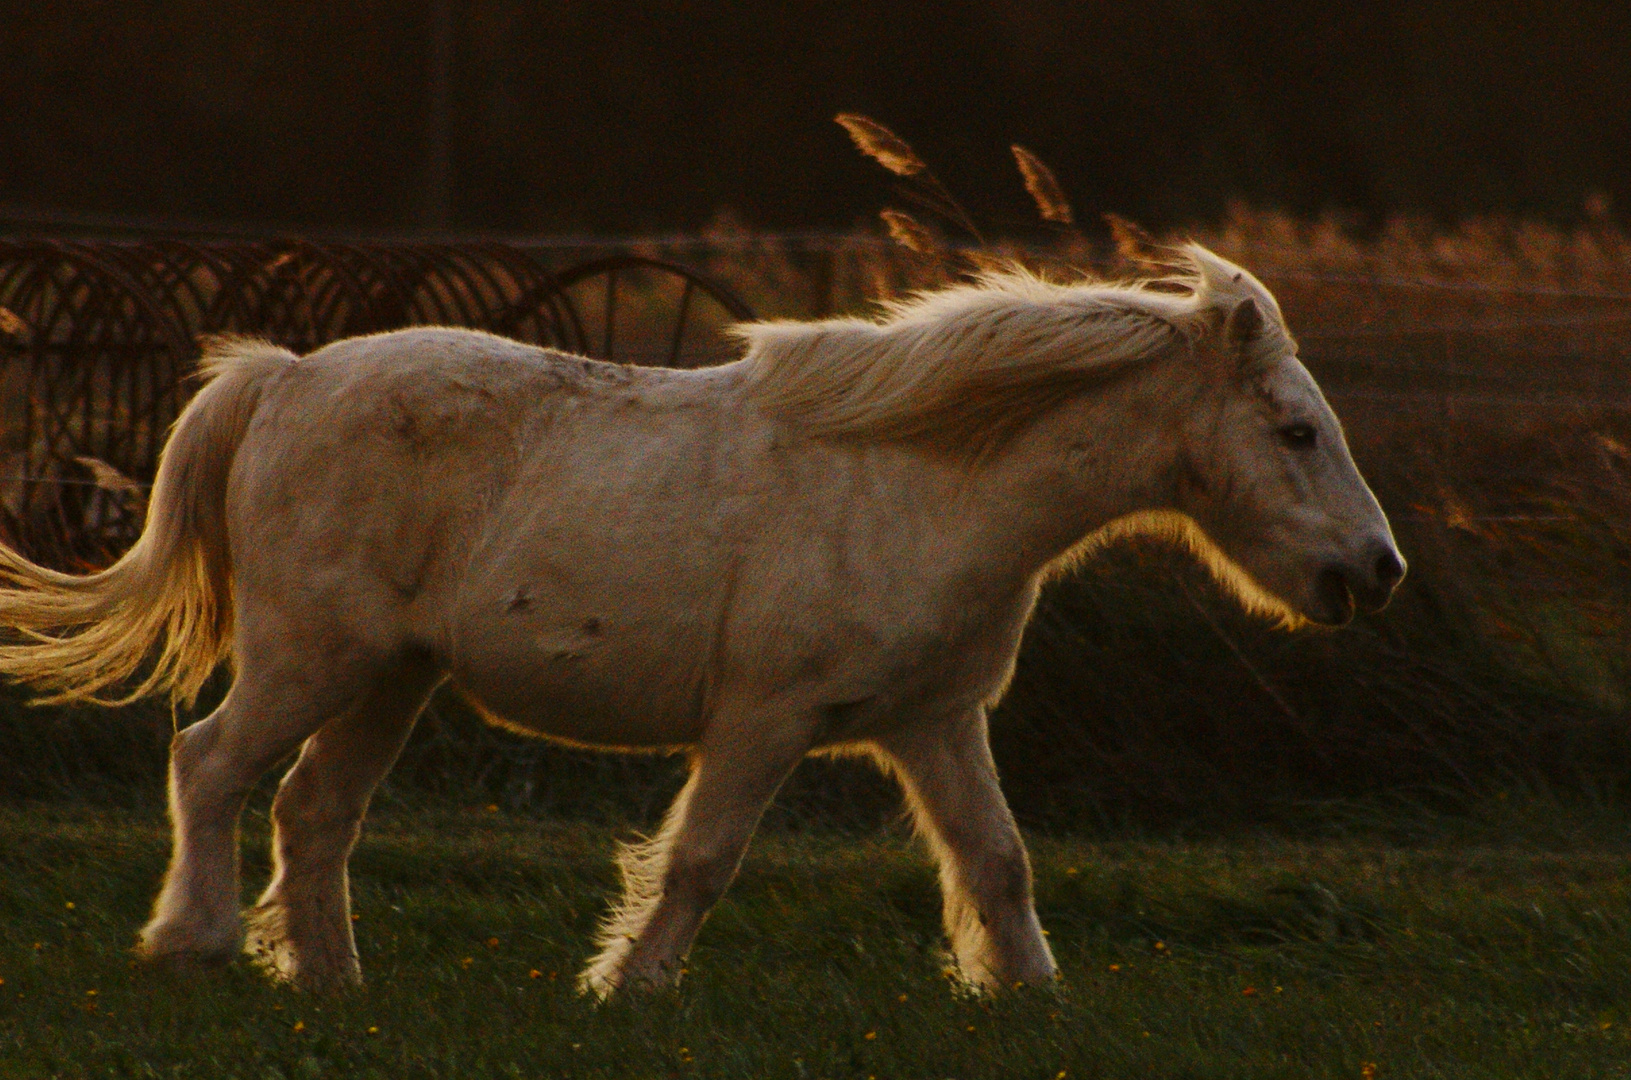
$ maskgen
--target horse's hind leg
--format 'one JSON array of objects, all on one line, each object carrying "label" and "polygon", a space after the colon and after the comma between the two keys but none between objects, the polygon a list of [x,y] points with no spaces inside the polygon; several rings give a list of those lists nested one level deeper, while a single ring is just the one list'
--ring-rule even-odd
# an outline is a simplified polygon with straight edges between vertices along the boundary
[{"label": "horse's hind leg", "polygon": [[238,820],[244,801],[260,776],[354,697],[354,682],[345,670],[335,665],[327,672],[319,662],[296,656],[269,663],[263,651],[243,650],[244,663],[224,701],[209,717],[178,732],[172,743],[168,793],[175,842],[170,865],[150,920],[141,932],[138,953],[152,960],[226,960],[236,953],[240,938]]},{"label": "horse's hind leg", "polygon": [[895,734],[881,744],[901,780],[918,828],[940,863],[945,927],[964,977],[977,985],[992,989],[1021,982],[1033,985],[1053,979],[1057,970],[1033,907],[1030,866],[1021,838],[1000,789],[989,749],[983,710],[976,710],[949,723],[925,725]]},{"label": "horse's hind leg", "polygon": [[347,865],[372,793],[393,764],[440,674],[430,667],[414,667],[380,678],[355,707],[325,724],[305,742],[297,761],[282,781],[272,807],[274,871],[271,882],[247,918],[246,952],[275,975],[314,990],[361,982],[361,974],[351,926]]},{"label": "horse's hind leg", "polygon": [[669,810],[659,834],[649,842],[624,848],[620,860],[625,892],[596,939],[602,949],[580,976],[579,987],[604,999],[620,987],[650,989],[673,981],[707,913],[729,885],[765,806],[805,751],[806,743],[778,745],[777,741],[741,737],[722,747],[705,744],[696,752],[689,780]]}]

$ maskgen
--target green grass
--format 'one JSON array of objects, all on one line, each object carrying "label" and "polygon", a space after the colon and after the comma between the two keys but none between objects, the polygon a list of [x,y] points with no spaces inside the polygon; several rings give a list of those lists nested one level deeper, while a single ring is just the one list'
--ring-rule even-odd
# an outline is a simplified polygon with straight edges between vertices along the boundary
[{"label": "green grass", "polygon": [[[1065,975],[1064,986],[980,1000],[959,992],[944,974],[933,873],[904,835],[769,834],[756,841],[740,879],[704,929],[680,992],[633,1004],[592,1007],[571,989],[611,879],[611,830],[484,813],[396,813],[373,823],[353,865],[366,989],[323,1000],[271,985],[245,966],[176,976],[135,966],[127,952],[166,857],[160,820],[57,804],[0,812],[0,1076],[265,1077],[1049,1077],[1363,1077],[1557,1077],[1624,1076],[1631,1056],[1631,874],[1623,849],[1597,843],[1566,850],[1458,845],[1402,847],[1257,839],[1203,843],[1034,840],[1039,905]],[[264,821],[251,820],[246,851],[251,886],[264,879]]]}]

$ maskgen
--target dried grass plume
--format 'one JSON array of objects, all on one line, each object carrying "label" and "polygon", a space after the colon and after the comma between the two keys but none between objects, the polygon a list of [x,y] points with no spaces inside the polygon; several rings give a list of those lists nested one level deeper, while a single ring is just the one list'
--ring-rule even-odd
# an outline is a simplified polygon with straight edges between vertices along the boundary
[{"label": "dried grass plume", "polygon": [[1051,169],[1030,151],[1021,145],[1013,144],[1011,149],[1027,190],[1033,199],[1043,220],[1065,225],[1074,224],[1074,212]]},{"label": "dried grass plume", "polygon": [[860,114],[842,113],[835,117],[836,122],[843,126],[859,150],[896,175],[903,177],[917,176],[927,170],[927,165],[905,141],[881,123]]},{"label": "dried grass plume", "polygon": [[943,247],[931,230],[904,212],[892,209],[885,209],[879,212],[892,239],[912,251],[925,256],[937,256],[943,254]]}]

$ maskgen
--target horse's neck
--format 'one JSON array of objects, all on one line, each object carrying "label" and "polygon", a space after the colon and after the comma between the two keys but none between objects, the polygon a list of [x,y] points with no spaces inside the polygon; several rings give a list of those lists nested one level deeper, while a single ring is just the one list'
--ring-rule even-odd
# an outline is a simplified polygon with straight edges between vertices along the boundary
[{"label": "horse's neck", "polygon": [[983,495],[984,514],[965,517],[963,527],[978,532],[977,550],[995,566],[1012,563],[1023,572],[1039,573],[1111,523],[1129,515],[1172,508],[1181,416],[1194,389],[1158,364],[1144,373],[1094,391],[1045,415],[990,460],[977,465],[974,485]]}]

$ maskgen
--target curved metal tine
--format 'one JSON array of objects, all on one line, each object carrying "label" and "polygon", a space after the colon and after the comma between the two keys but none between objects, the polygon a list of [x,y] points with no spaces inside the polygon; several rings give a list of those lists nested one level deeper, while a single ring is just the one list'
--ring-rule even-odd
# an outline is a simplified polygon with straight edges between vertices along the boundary
[{"label": "curved metal tine", "polygon": [[245,269],[243,288],[253,296],[255,306],[245,310],[248,328],[280,344],[289,345],[299,343],[304,333],[310,307],[304,266],[311,258],[301,241],[281,239],[267,244],[259,244],[243,249]]},{"label": "curved metal tine", "polygon": [[59,457],[57,451],[65,430],[71,430],[75,399],[61,393],[61,383],[68,377],[69,355],[72,350],[74,316],[82,304],[77,301],[79,283],[74,264],[62,258],[54,250],[47,254],[41,273],[41,311],[36,330],[40,343],[35,382],[30,392],[40,423],[37,438],[40,457],[33,472],[42,476]]},{"label": "curved metal tine", "polygon": [[404,299],[404,308],[399,326],[412,326],[434,324],[447,321],[442,317],[444,309],[426,264],[427,260],[420,245],[405,245],[391,249],[388,256],[394,272],[402,284]]},{"label": "curved metal tine", "polygon": [[538,276],[539,268],[519,250],[496,242],[485,242],[468,247],[467,253],[478,270],[489,283],[493,291],[490,311],[504,311],[505,306],[514,304],[530,287],[529,283]]},{"label": "curved metal tine", "polygon": [[487,309],[482,286],[483,273],[478,263],[461,253],[448,250],[440,250],[433,253],[435,269],[455,316],[446,324],[464,327],[477,327],[482,326]]},{"label": "curved metal tine", "polygon": [[552,326],[558,331],[556,346],[568,352],[583,354],[589,352],[589,344],[582,317],[577,305],[569,294],[569,287],[559,275],[545,267],[529,254],[528,260],[542,277],[541,285],[547,285],[547,291],[541,294],[539,307],[546,303],[551,313]]},{"label": "curved metal tine", "polygon": [[[145,364],[132,355],[107,354],[106,402],[101,422],[104,427],[99,448],[92,451],[105,462],[125,472],[142,471],[158,455],[150,425],[140,421],[150,410],[155,392],[150,380],[159,365],[157,357]],[[168,307],[170,316],[183,326],[187,324],[182,282],[166,271],[174,269],[158,244],[142,243],[114,248],[112,254],[149,295]],[[140,348],[146,335],[137,311],[131,310],[131,321],[124,339]],[[148,382],[149,393],[144,396],[142,386]]]},{"label": "curved metal tine", "polygon": [[[202,272],[215,273],[215,268],[207,250],[196,244],[162,240],[142,245],[143,253],[148,256],[150,271],[161,278],[159,288],[169,290],[168,300],[182,322],[192,328],[199,326],[209,301],[199,278]],[[167,272],[171,284],[166,285],[162,276]],[[190,308],[183,308],[183,303],[190,303]]]},{"label": "curved metal tine", "polygon": [[[101,413],[102,437],[90,453],[115,467],[129,468],[129,462],[134,456],[134,444],[137,434],[130,422],[131,406],[137,393],[135,378],[137,364],[116,355],[107,355],[106,360],[105,402]],[[140,337],[139,328],[132,324],[128,338],[134,340]],[[151,291],[158,292],[150,276],[144,283]],[[130,256],[126,249],[123,254]]]},{"label": "curved metal tine", "polygon": [[668,367],[678,367],[690,303],[695,289],[695,281],[687,276],[680,300],[669,359]]},{"label": "curved metal tine", "polygon": [[[44,424],[40,478],[49,479],[59,472],[63,462],[75,454],[91,403],[90,365],[79,356],[82,336],[95,338],[85,330],[99,327],[106,314],[84,265],[66,258],[58,258],[54,263],[52,278],[59,299],[46,326],[47,340],[61,344],[55,362],[44,365],[44,391],[39,400]],[[60,534],[66,538],[79,534],[71,519],[76,519],[70,493],[61,485],[50,483],[42,494],[47,505],[55,510],[62,526]],[[65,544],[63,555],[69,554]]]},{"label": "curved metal tine", "polygon": [[[676,325],[676,334],[683,338],[684,329],[691,328],[690,306],[699,294],[710,299],[732,320],[745,321],[755,318],[753,310],[727,287],[681,265],[643,256],[614,256],[592,260],[567,268],[557,275],[564,307],[569,314],[574,314],[571,290],[597,276],[606,276],[605,293],[608,311],[603,311],[603,330],[608,321],[612,327],[610,348],[606,347],[603,333],[603,351],[608,359],[615,359],[616,340],[615,325],[618,287],[625,282],[619,275],[631,270],[646,271],[683,279],[690,293],[689,298],[682,294],[681,302],[685,307],[682,326]],[[683,339],[677,352],[671,339],[670,356],[671,362],[684,351]],[[592,342],[585,340],[584,346],[592,349]],[[610,312],[610,321],[604,318]]]},{"label": "curved metal tine", "polygon": [[427,245],[413,245],[397,249],[401,265],[412,272],[411,304],[407,321],[411,325],[443,326],[454,325],[469,325],[471,320],[458,287],[459,270],[456,264],[445,264],[434,247]]},{"label": "curved metal tine", "polygon": [[211,251],[217,286],[208,306],[201,314],[200,329],[205,332],[226,332],[247,330],[252,326],[265,333],[265,291],[260,285],[267,261],[265,253],[256,246],[222,245]]},{"label": "curved metal tine", "polygon": [[[155,348],[146,363],[133,360],[126,364],[128,400],[124,426],[128,429],[129,451],[124,462],[116,463],[134,476],[152,475],[171,420],[179,413],[184,367],[191,367],[197,344],[187,354],[167,358]],[[199,246],[172,240],[145,243],[132,249],[133,256],[141,258],[145,272],[170,309],[173,319],[186,329],[188,338],[196,344],[201,319],[210,301],[203,279],[218,281],[218,271]]]},{"label": "curved metal tine", "polygon": [[[36,388],[42,379],[45,347],[42,331],[46,295],[41,259],[24,249],[17,252],[17,271],[7,273],[4,283],[6,302],[10,308],[29,325],[30,340],[21,354],[25,368],[25,390],[21,396],[23,464],[22,471],[25,476],[33,475],[39,467],[36,457],[39,441],[37,409],[33,406],[38,396]],[[33,486],[25,483],[23,489],[24,507],[30,506],[33,498]]]},{"label": "curved metal tine", "polygon": [[365,302],[365,298],[354,284],[341,261],[336,259],[325,250],[321,264],[313,260],[305,269],[307,299],[305,305],[305,351],[311,351],[337,336],[342,327],[348,334],[360,306]]},{"label": "curved metal tine", "polygon": [[348,309],[346,284],[336,272],[333,260],[327,257],[327,253],[313,247],[303,250],[295,278],[291,283],[290,307],[291,347],[298,353],[312,351],[331,337],[337,327],[343,326]]},{"label": "curved metal tine", "polygon": [[[557,300],[558,287],[553,279],[543,276],[547,272],[535,267],[527,267],[527,283],[500,314],[495,328],[508,335],[549,347],[572,349],[568,341],[568,329],[562,322]],[[530,324],[532,328],[530,335],[526,328]]]},{"label": "curved metal tine", "polygon": [[[88,409],[90,396],[86,365],[74,363],[73,354],[79,342],[77,332],[93,325],[93,316],[101,314],[96,305],[84,297],[91,290],[84,282],[82,269],[71,263],[58,263],[71,271],[66,284],[59,278],[54,283],[63,301],[52,312],[52,320],[46,324],[47,340],[61,342],[57,363],[45,365],[46,391],[40,403],[46,425],[43,434],[46,463],[54,464],[71,455],[76,427],[74,414]],[[76,383],[75,391],[63,393],[64,385]],[[63,327],[62,337],[58,340],[55,330],[58,325]],[[62,448],[65,439],[70,450],[66,455]]]},{"label": "curved metal tine", "polygon": [[490,317],[495,331],[522,338],[527,320],[531,319],[534,329],[530,339],[540,345],[571,348],[564,339],[565,331],[555,299],[560,288],[553,275],[526,251],[494,243],[485,243],[474,249],[505,269],[513,291],[499,294]]},{"label": "curved metal tine", "polygon": [[[92,415],[95,361],[74,363],[71,354],[76,350],[87,350],[104,341],[141,341],[141,336],[124,328],[148,326],[150,348],[167,352],[173,357],[189,355],[192,344],[185,327],[177,324],[172,314],[161,310],[137,278],[126,271],[110,248],[99,248],[88,243],[62,243],[52,245],[56,266],[71,269],[80,288],[58,293],[78,303],[71,311],[59,306],[57,314],[68,314],[70,321],[62,338],[69,351],[63,356],[63,366],[80,368],[59,382],[53,381],[53,397],[56,386],[78,384],[78,393],[86,399],[80,411],[83,422],[76,440],[71,421],[59,434],[67,438],[72,457],[75,446],[89,446],[95,423]],[[47,437],[49,455],[61,461],[65,455],[58,451],[62,441],[55,432]],[[70,401],[66,410],[51,409],[60,417],[72,414],[74,403]],[[127,302],[129,308],[121,313],[120,300]],[[150,468],[152,461],[140,463]]]},{"label": "curved metal tine", "polygon": [[65,491],[60,485],[46,484],[40,486],[45,489],[42,494],[44,504],[39,515],[39,531],[44,536],[35,541],[41,547],[41,557],[48,558],[61,567],[70,567],[76,560],[74,549],[78,531],[70,521],[69,509],[63,497]]},{"label": "curved metal tine", "polygon": [[278,325],[277,332],[282,344],[299,352],[323,336],[319,326],[320,314],[326,306],[326,291],[323,281],[327,260],[303,240],[288,241],[287,253],[275,261],[283,263],[271,281],[276,290]]},{"label": "curved metal tine", "polygon": [[359,329],[355,332],[377,332],[401,327],[408,322],[411,303],[408,286],[403,280],[399,261],[393,259],[391,249],[379,246],[338,243],[326,245],[356,284],[362,306],[357,314]]},{"label": "curved metal tine", "polygon": [[574,337],[571,342],[563,342],[562,347],[571,353],[584,354],[589,353],[589,341],[584,326],[584,319],[576,304],[563,287],[550,295],[550,304],[559,308],[564,314],[559,320],[562,326],[569,326]]},{"label": "curved metal tine", "polygon": [[753,309],[732,290],[721,282],[680,264],[645,256],[622,255],[594,259],[565,269],[557,275],[563,289],[570,289],[582,282],[613,269],[647,269],[695,281],[699,290],[715,302],[735,321],[749,321],[756,317]]},{"label": "curved metal tine", "polygon": [[490,267],[464,253],[444,251],[441,260],[448,272],[447,280],[450,293],[457,301],[460,321],[457,325],[465,327],[482,327],[487,321],[493,308],[493,297],[502,296],[503,289]]},{"label": "curved metal tine", "polygon": [[[30,365],[27,398],[29,429],[27,445],[27,473],[31,476],[46,475],[54,458],[54,446],[61,421],[56,390],[63,362],[60,345],[53,342],[64,307],[61,287],[57,279],[60,262],[53,252],[45,252],[34,266],[31,284],[33,293],[32,305],[37,309],[33,325],[36,341]],[[30,500],[46,497],[48,493],[37,490],[37,484],[28,488]]]},{"label": "curved metal tine", "polygon": [[607,270],[605,298],[603,347],[604,359],[615,364],[614,339],[618,270],[614,267]]},{"label": "curved metal tine", "polygon": [[525,270],[518,268],[509,250],[495,243],[483,243],[462,251],[448,248],[444,257],[450,262],[456,259],[464,268],[464,279],[471,297],[476,303],[467,325],[479,328],[492,325],[498,312],[523,291]]},{"label": "curved metal tine", "polygon": [[191,346],[188,351],[166,357],[161,351],[147,364],[141,364],[132,385],[145,385],[145,405],[130,423],[142,422],[142,437],[138,446],[132,439],[133,476],[151,475],[158,468],[158,455],[188,394],[188,376],[197,364],[197,339],[206,329],[206,316],[220,292],[220,283],[230,267],[218,252],[203,244],[159,241],[143,248],[156,261],[161,261],[178,283],[170,300],[176,320],[184,326]]},{"label": "curved metal tine", "polygon": [[311,270],[314,264],[321,266],[322,255],[302,240],[285,241],[285,251],[267,265],[267,294],[272,305],[268,310],[278,320],[271,332],[278,335],[284,344],[292,344],[298,349],[303,339],[315,339],[318,335],[313,313],[314,305]]},{"label": "curved metal tine", "polygon": [[323,267],[329,278],[327,320],[314,320],[311,327],[314,348],[347,334],[364,333],[387,328],[375,309],[375,293],[352,266],[353,259],[374,270],[372,262],[365,257],[358,258],[354,245],[326,244],[312,242],[308,245],[313,255],[321,254]]},{"label": "curved metal tine", "polygon": [[104,282],[92,278],[86,283],[87,307],[99,314],[100,322],[93,322],[89,319],[71,320],[70,327],[74,332],[82,328],[89,330],[74,343],[85,351],[77,360],[76,395],[78,399],[78,419],[66,433],[70,443],[66,452],[59,454],[59,464],[64,464],[73,457],[87,452],[101,457],[106,451],[93,443],[99,418],[98,367],[106,358],[91,353],[101,336],[116,341],[122,337],[123,321],[118,317],[117,302]]},{"label": "curved metal tine", "polygon": [[179,414],[187,368],[194,366],[198,336],[205,331],[207,315],[220,291],[226,265],[220,254],[204,244],[160,240],[143,245],[142,251],[148,256],[150,271],[161,278],[167,273],[173,282],[167,299],[177,321],[186,328],[195,348],[186,355],[173,357],[167,370],[157,361],[133,366],[132,386],[145,385],[145,433],[138,448],[133,439],[132,456],[143,464],[142,473],[156,465],[156,458],[172,419]]},{"label": "curved metal tine", "polygon": [[586,349],[581,321],[557,277],[528,252],[513,248],[509,253],[513,257],[512,270],[518,282],[524,285],[500,316],[496,329],[506,334],[519,335],[527,320],[535,320],[537,344],[580,353]]},{"label": "curved metal tine", "polygon": [[360,307],[355,316],[359,332],[378,332],[403,325],[407,318],[408,300],[397,269],[380,251],[354,244],[330,246],[357,287]]},{"label": "curved metal tine", "polygon": [[411,269],[412,276],[411,305],[407,322],[411,325],[447,325],[455,321],[455,301],[449,294],[441,278],[440,268],[433,257],[422,247],[417,245],[397,251],[403,266]]}]

